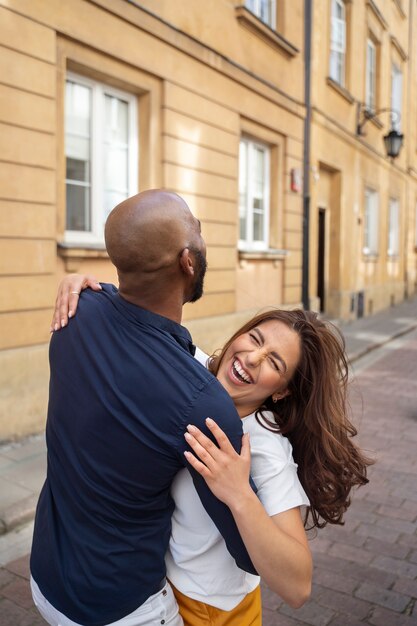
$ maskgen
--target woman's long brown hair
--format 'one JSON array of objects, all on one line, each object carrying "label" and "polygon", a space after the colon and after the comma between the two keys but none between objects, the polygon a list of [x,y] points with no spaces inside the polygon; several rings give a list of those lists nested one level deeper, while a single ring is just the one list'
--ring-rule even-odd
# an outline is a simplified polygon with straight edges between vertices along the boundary
[{"label": "woman's long brown hair", "polygon": [[347,398],[348,366],[343,336],[333,324],[319,320],[316,313],[297,309],[292,311],[274,310],[257,315],[237,331],[227,342],[219,354],[210,358],[209,370],[216,375],[228,348],[237,337],[270,320],[276,320],[284,323],[299,335],[301,343],[300,361],[294,375],[288,384],[289,394],[275,404],[269,396],[256,412],[257,421],[263,426],[286,436],[292,444],[294,461],[298,464],[298,475],[310,501],[304,521],[307,528],[324,527],[327,523],[343,524],[343,515],[350,504],[350,494],[352,487],[367,484],[367,466],[372,463],[351,439],[358,433],[349,418]]}]

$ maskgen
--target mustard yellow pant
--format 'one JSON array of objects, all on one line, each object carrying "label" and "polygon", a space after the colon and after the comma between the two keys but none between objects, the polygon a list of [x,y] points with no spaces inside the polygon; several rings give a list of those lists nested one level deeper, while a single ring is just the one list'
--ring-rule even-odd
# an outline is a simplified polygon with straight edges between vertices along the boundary
[{"label": "mustard yellow pant", "polygon": [[231,611],[225,611],[199,601],[189,598],[176,589],[171,582],[171,585],[179,607],[179,611],[184,621],[184,626],[262,626],[261,594],[259,585],[254,591],[250,593]]}]

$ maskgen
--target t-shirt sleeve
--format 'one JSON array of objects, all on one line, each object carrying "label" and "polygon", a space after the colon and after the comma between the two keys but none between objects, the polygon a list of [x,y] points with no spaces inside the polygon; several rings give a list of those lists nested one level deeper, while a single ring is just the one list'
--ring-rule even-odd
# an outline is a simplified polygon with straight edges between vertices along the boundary
[{"label": "t-shirt sleeve", "polygon": [[256,423],[249,430],[251,438],[251,475],[257,486],[257,494],[269,516],[272,516],[298,506],[309,505],[309,500],[298,478],[297,467],[292,456],[292,448],[290,442],[280,434],[269,431],[260,425]]},{"label": "t-shirt sleeve", "polygon": [[223,537],[229,552],[235,560],[239,568],[253,574],[257,574],[239,532],[230,510],[227,506],[215,497],[208,487],[203,477],[188,464],[183,453],[186,450],[192,451],[184,437],[187,423],[197,427],[214,441],[212,436],[205,423],[207,417],[213,418],[228,437],[236,451],[240,452],[243,433],[241,421],[229,396],[219,385],[216,380],[204,387],[192,404],[191,410],[185,421],[179,434],[179,452],[192,477],[195,488],[205,509]]}]

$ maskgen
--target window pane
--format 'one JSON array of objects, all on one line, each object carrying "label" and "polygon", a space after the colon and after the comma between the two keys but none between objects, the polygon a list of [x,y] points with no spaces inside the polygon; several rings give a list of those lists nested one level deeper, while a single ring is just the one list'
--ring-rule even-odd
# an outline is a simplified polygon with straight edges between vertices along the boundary
[{"label": "window pane", "polygon": [[90,197],[90,188],[85,186],[69,184],[67,184],[66,189],[67,222],[66,226],[67,230],[76,231],[87,231],[91,230]]},{"label": "window pane", "polygon": [[107,142],[120,142],[127,145],[128,137],[128,103],[109,95],[105,95],[105,137]]},{"label": "window pane", "polygon": [[248,147],[246,142],[242,141],[241,140],[239,148],[239,236],[240,240],[247,240],[247,186],[248,182],[247,177],[247,157]]},{"label": "window pane", "polygon": [[127,193],[128,187],[128,153],[127,149],[119,148],[112,146],[107,146],[105,152],[104,190],[108,190],[112,189],[120,192]]},{"label": "window pane", "polygon": [[401,129],[401,119],[400,119],[402,107],[402,73],[398,67],[393,63],[391,77],[392,81],[391,88],[391,108],[399,114],[392,113],[391,118],[392,126],[395,130],[400,131]]},{"label": "window pane", "polygon": [[103,228],[109,214],[116,206],[128,197],[127,194],[120,193],[113,191],[106,191],[104,195],[104,204],[102,224]]},{"label": "window pane", "polygon": [[254,241],[263,241],[264,237],[264,217],[263,213],[254,212],[253,219],[253,237]]},{"label": "window pane", "polygon": [[246,0],[245,6],[261,20],[266,24],[274,28],[276,27],[275,20],[275,8],[276,0]]},{"label": "window pane", "polygon": [[[65,99],[65,136],[66,170],[67,230],[86,231],[91,230],[90,188],[91,172],[91,88],[71,81],[67,81]],[[79,185],[73,184],[76,182],[82,183]]]},{"label": "window pane", "polygon": [[70,81],[66,81],[65,109],[66,131],[69,134],[80,135],[86,137],[90,137],[91,102],[91,88]]},{"label": "window pane", "polygon": [[399,205],[397,200],[391,200],[389,207],[389,222],[388,245],[388,255],[392,256],[398,254],[399,250]]}]

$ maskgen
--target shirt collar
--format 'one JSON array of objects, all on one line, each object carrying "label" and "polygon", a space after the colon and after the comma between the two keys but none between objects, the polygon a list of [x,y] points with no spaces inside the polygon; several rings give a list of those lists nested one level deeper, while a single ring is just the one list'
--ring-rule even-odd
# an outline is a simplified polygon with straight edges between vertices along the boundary
[{"label": "shirt collar", "polygon": [[194,356],[195,352],[195,347],[192,342],[192,338],[190,332],[185,327],[170,319],[145,309],[126,300],[116,291],[114,294],[114,301],[116,306],[121,312],[125,312],[131,317],[142,323],[148,324],[166,332],[173,336],[180,345]]}]

